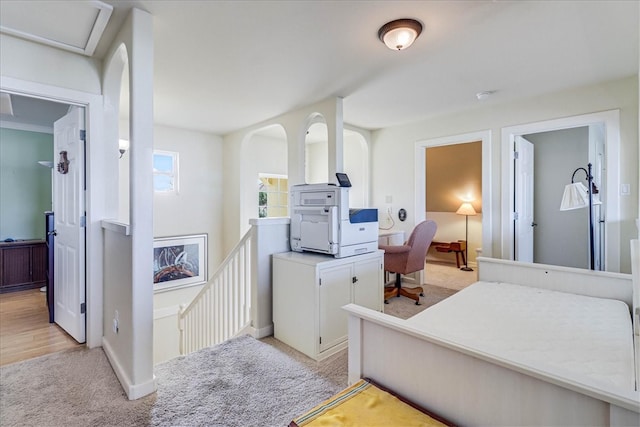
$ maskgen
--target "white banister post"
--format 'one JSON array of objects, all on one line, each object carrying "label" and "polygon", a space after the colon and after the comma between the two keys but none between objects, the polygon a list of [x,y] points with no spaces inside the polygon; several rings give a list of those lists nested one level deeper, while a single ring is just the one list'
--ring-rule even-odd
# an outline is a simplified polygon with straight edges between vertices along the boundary
[{"label": "white banister post", "polygon": [[179,335],[179,351],[181,355],[185,355],[184,332],[184,318],[185,304],[181,304],[179,307],[178,320],[178,327],[180,332]]}]

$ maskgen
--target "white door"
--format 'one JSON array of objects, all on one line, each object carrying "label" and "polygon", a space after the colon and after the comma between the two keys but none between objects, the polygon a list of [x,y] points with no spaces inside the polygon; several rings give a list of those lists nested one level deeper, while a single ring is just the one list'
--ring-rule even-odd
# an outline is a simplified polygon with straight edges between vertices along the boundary
[{"label": "white door", "polygon": [[54,321],[80,343],[86,342],[85,317],[85,235],[84,220],[85,215],[84,194],[85,190],[84,171],[84,109],[72,105],[67,115],[54,123],[54,160],[55,166],[53,172],[53,207],[56,232],[54,250]]},{"label": "white door", "polygon": [[515,254],[514,259],[518,261],[529,262],[534,262],[534,230],[535,226],[534,217],[534,145],[521,136],[516,136],[515,141],[515,185],[514,246]]},{"label": "white door", "polygon": [[353,286],[353,303],[378,311],[382,311],[383,295],[383,284],[381,279],[383,273],[380,259],[376,258],[370,260],[354,262],[354,272],[355,282],[352,278]]},{"label": "white door", "polygon": [[319,347],[320,351],[324,351],[344,341],[347,335],[347,313],[341,308],[345,305],[351,303],[351,284],[353,273],[351,264],[346,264],[338,267],[322,269],[319,273],[320,284],[319,289],[319,327],[320,343]]}]

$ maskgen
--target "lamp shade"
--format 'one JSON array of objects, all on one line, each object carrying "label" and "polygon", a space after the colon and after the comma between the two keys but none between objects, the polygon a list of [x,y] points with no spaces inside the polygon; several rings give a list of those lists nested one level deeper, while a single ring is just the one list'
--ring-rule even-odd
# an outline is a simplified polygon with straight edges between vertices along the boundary
[{"label": "lamp shade", "polygon": [[476,215],[476,212],[472,205],[468,202],[464,202],[459,208],[456,212],[456,214],[462,215],[466,215],[471,216]]},{"label": "lamp shade", "polygon": [[[580,182],[567,184],[565,188],[562,199],[560,209],[562,211],[584,208],[589,206],[589,195],[587,187]],[[593,200],[592,204],[597,205],[603,203],[599,200]]]},{"label": "lamp shade", "polygon": [[129,140],[123,139],[119,139],[119,150],[123,150],[126,151],[129,149]]}]

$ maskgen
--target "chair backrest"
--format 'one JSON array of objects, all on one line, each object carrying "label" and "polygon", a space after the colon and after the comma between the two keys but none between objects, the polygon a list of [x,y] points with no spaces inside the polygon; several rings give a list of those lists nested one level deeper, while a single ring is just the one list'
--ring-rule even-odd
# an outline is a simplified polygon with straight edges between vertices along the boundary
[{"label": "chair backrest", "polygon": [[429,220],[425,220],[417,225],[412,232],[406,245],[413,247],[409,253],[406,266],[403,274],[408,274],[423,269],[427,252],[435,235],[437,228],[435,221]]}]

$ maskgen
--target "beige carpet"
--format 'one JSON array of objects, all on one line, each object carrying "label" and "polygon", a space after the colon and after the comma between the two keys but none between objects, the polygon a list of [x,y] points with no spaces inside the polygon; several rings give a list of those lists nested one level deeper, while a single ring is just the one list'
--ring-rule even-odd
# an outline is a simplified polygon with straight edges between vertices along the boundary
[{"label": "beige carpet", "polygon": [[256,340],[248,336],[242,336],[184,357],[177,358],[156,366],[155,371],[158,387],[157,393],[135,401],[127,399],[101,348],[70,350],[0,367],[0,423],[1,427],[48,426],[217,426],[221,427],[246,426],[286,426],[293,419],[347,386],[347,352],[343,351],[321,362],[316,362],[274,339]]},{"label": "beige carpet", "polygon": [[390,299],[384,307],[384,313],[404,319],[406,319],[414,315],[463,289],[473,283],[477,281],[477,273],[475,270],[470,272],[459,270],[455,264],[440,263],[431,261],[425,264],[425,272],[424,276],[426,284],[422,285],[424,292],[424,297],[419,298],[421,305],[416,306],[414,301],[408,298],[402,297],[395,297]]},{"label": "beige carpet", "polygon": [[[127,399],[102,350],[75,349],[5,366],[0,369],[0,426],[169,426],[186,425],[234,426],[257,425],[268,427],[287,425],[289,421],[347,385],[347,349],[321,362],[316,362],[271,337],[258,341],[245,337],[156,366],[155,373],[158,384],[158,393],[132,402]],[[385,310],[387,314],[407,318],[453,294],[467,282],[463,280],[476,273],[458,276],[455,267],[427,265],[427,280],[447,286],[424,285],[425,296],[421,298],[422,305],[416,306],[413,300],[403,297],[391,299]]]},{"label": "beige carpet", "polygon": [[474,271],[469,272],[458,269],[456,264],[452,264],[428,261],[425,265],[425,283],[437,286],[456,290],[460,290],[477,281],[477,268],[473,267]]}]

